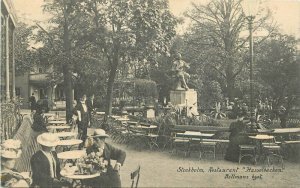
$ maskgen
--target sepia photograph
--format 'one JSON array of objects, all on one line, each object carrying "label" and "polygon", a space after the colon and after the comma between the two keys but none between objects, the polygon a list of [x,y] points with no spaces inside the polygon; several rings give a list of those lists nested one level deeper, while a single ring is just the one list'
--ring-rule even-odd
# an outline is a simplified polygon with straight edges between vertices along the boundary
[{"label": "sepia photograph", "polygon": [[300,187],[300,0],[1,0],[1,79],[0,147],[1,161],[1,187],[40,188],[119,188],[156,187],[160,188],[185,187]]}]

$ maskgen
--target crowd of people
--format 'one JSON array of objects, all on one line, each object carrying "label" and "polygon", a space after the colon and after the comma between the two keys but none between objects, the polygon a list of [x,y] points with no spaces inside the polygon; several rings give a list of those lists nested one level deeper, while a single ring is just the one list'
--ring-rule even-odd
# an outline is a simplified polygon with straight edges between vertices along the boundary
[{"label": "crowd of people", "polygon": [[[1,187],[42,187],[72,187],[72,184],[64,178],[62,178],[61,171],[62,165],[57,157],[56,148],[59,144],[60,140],[55,134],[48,132],[46,119],[44,116],[45,110],[35,103],[33,119],[29,140],[7,140],[2,143],[1,148]],[[86,95],[82,95],[74,108],[73,115],[73,119],[78,127],[78,131],[77,138],[82,140],[82,142],[77,149],[81,150],[85,149],[87,155],[91,153],[97,153],[106,160],[108,160],[107,171],[100,176],[81,182],[91,187],[121,187],[121,183],[119,171],[125,160],[126,156],[125,152],[105,142],[105,140],[108,136],[103,129],[95,129],[93,134],[89,136],[87,134],[87,130],[91,125],[91,117],[94,111],[93,96],[91,96],[88,100]],[[30,158],[30,169],[25,170],[30,174],[19,173],[15,168],[16,161],[23,157]],[[26,147],[25,156],[22,155],[21,141],[22,143],[24,141],[31,143],[33,142],[38,145],[35,150],[28,152]],[[111,163],[111,159],[117,161],[114,168]]]}]

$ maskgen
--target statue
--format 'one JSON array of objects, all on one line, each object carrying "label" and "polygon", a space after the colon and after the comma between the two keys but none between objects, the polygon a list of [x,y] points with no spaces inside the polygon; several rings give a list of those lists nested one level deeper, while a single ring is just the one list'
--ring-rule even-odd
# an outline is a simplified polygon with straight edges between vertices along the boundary
[{"label": "statue", "polygon": [[176,54],[175,60],[172,65],[172,71],[175,77],[175,90],[187,90],[189,89],[186,83],[185,78],[185,77],[190,78],[190,75],[187,73],[185,71],[186,68],[190,68],[188,64],[182,60],[181,59],[181,54],[177,53],[179,54]]}]

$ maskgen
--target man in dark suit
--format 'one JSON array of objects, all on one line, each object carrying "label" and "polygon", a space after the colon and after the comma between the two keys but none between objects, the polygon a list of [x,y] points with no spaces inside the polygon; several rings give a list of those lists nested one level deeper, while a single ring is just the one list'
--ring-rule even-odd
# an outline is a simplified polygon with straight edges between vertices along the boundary
[{"label": "man in dark suit", "polygon": [[[87,147],[86,151],[88,155],[93,152],[96,153],[100,154],[107,162],[107,170],[106,172],[101,174],[101,176],[87,181],[87,185],[94,187],[121,187],[121,182],[119,173],[120,169],[124,162],[126,157],[126,153],[123,151],[114,147],[111,145],[105,142],[105,138],[109,137],[108,136],[103,129],[95,129],[95,133],[91,136],[93,139],[93,144]],[[116,163],[114,167],[112,167],[111,160],[116,160]]]},{"label": "man in dark suit", "polygon": [[29,99],[29,100],[31,111],[32,113],[35,109],[36,111],[36,99],[34,95],[34,93],[32,93],[32,95]]},{"label": "man in dark suit", "polygon": [[80,137],[83,142],[80,144],[79,148],[82,148],[86,140],[87,136],[87,129],[90,123],[89,112],[88,113],[88,108],[86,104],[86,95],[83,95],[80,99],[76,106],[74,110],[74,115],[78,116],[77,117],[77,121],[78,129]]},{"label": "man in dark suit", "polygon": [[87,107],[89,115],[89,120],[91,124],[92,120],[91,122],[92,119],[92,115],[94,110],[94,94],[92,94],[88,99],[86,102]]},{"label": "man in dark suit", "polygon": [[58,137],[50,133],[43,133],[37,137],[37,141],[41,146],[42,150],[37,151],[31,158],[30,163],[31,161],[32,175],[32,185],[35,187],[39,187],[43,188],[45,187],[50,188],[68,186],[68,183],[60,180],[61,176],[60,171],[60,163],[57,157],[57,153],[55,151],[51,151],[53,147],[57,146],[59,139]]}]

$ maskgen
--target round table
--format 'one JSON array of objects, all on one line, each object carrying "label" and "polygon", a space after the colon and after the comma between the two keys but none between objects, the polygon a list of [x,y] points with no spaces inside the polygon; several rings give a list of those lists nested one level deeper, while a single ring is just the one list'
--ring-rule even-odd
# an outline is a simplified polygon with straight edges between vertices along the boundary
[{"label": "round table", "polygon": [[73,151],[68,151],[62,152],[57,154],[57,156],[59,159],[70,160],[68,159],[74,160],[84,157],[86,155],[86,151],[84,150],[71,150]]},{"label": "round table", "polygon": [[101,174],[102,173],[88,174],[90,175],[80,174],[64,174],[62,170],[61,172],[61,175],[66,178],[68,178],[72,180],[72,187],[79,187],[77,186],[81,187],[83,183],[82,184],[82,180],[85,180],[95,178],[100,176]]},{"label": "round table", "polygon": [[129,121],[131,119],[127,118],[116,118],[117,121]]},{"label": "round table", "polygon": [[52,120],[47,122],[50,124],[64,124],[68,123],[64,120]]},{"label": "round table", "polygon": [[74,132],[60,132],[56,133],[51,133],[54,134],[59,137],[69,137],[76,136],[76,133]]},{"label": "round table", "polygon": [[105,112],[96,112],[97,115],[105,115]]},{"label": "round table", "polygon": [[254,139],[259,140],[269,140],[274,138],[274,136],[266,135],[257,135],[255,136],[250,136],[248,137]]},{"label": "round table", "polygon": [[58,144],[58,145],[63,146],[69,146],[81,144],[83,141],[78,139],[71,139],[69,140],[60,140]]},{"label": "round table", "polygon": [[146,129],[155,129],[158,127],[155,125],[145,126],[139,125],[137,126],[135,126],[135,128]]},{"label": "round table", "polygon": [[61,175],[67,178],[79,180],[88,179],[98,177],[102,174],[99,173],[91,174],[84,175],[86,174],[74,174],[72,175],[61,173]]},{"label": "round table", "polygon": [[68,125],[60,125],[54,126],[56,125],[50,125],[52,126],[47,126],[47,129],[67,129],[72,127]]}]

